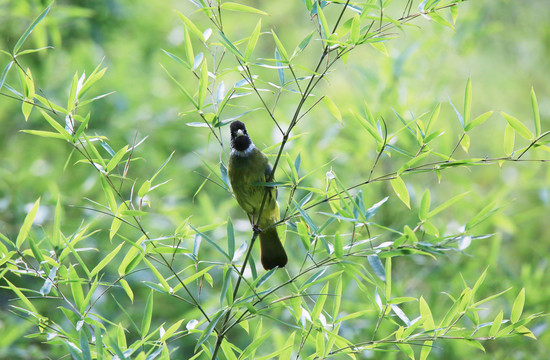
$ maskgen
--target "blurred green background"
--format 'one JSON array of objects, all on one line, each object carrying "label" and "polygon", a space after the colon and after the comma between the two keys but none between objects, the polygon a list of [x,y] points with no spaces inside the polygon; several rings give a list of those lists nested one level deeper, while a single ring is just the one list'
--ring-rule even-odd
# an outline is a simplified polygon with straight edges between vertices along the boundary
[{"label": "blurred green background", "polygon": [[[313,186],[321,187],[330,168],[349,185],[366,178],[377,151],[365,131],[359,131],[350,110],[361,112],[366,102],[372,112],[386,120],[391,133],[401,126],[394,111],[408,119],[433,109],[440,101],[443,107],[436,127],[446,130],[433,147],[450,154],[460,134],[460,126],[448,99],[461,109],[467,77],[471,76],[473,88],[472,117],[493,109],[495,114],[472,133],[468,155],[459,147],[455,157],[504,157],[503,136],[506,123],[497,111],[510,113],[532,128],[531,87],[536,91],[544,130],[550,129],[550,35],[545,0],[521,2],[506,0],[495,2],[462,2],[455,31],[421,17],[395,33],[400,37],[387,43],[388,57],[368,46],[353,51],[345,64],[340,63],[316,92],[330,96],[343,113],[345,127],[338,123],[322,105],[311,111],[295,130],[307,134],[289,145],[288,152],[294,157],[300,154],[304,173],[318,169],[307,181]],[[114,151],[129,143],[148,137],[136,152],[128,176],[141,182],[151,176],[173,151],[174,157],[156,181],[170,181],[150,195],[151,215],[145,219],[146,228],[156,236],[168,235],[189,216],[196,226],[224,222],[230,213],[242,238],[248,237],[248,225],[229,193],[210,183],[194,196],[209,171],[202,160],[214,165],[220,160],[220,148],[204,128],[189,127],[185,123],[199,121],[196,115],[184,115],[191,108],[160,66],[165,65],[176,78],[194,81],[160,49],[183,55],[183,26],[174,9],[190,16],[202,30],[211,26],[188,1],[93,1],[57,1],[46,19],[28,39],[27,48],[51,45],[55,48],[21,58],[22,64],[31,68],[39,93],[64,105],[74,72],[90,74],[100,62],[109,69],[101,82],[92,89],[93,95],[116,92],[83,110],[92,112],[89,133],[107,136]],[[520,288],[526,287],[525,313],[548,312],[550,303],[549,270],[550,231],[547,226],[550,203],[550,166],[543,162],[498,164],[445,171],[440,181],[434,174],[405,176],[414,210],[427,187],[432,193],[432,204],[438,204],[468,190],[471,194],[436,220],[452,234],[492,200],[503,208],[476,230],[479,234],[496,233],[491,238],[474,242],[463,254],[455,253],[434,260],[420,257],[397,258],[393,265],[396,289],[405,296],[424,296],[435,308],[446,309],[449,303],[444,293],[461,289],[463,278],[471,286],[489,263],[490,268],[481,294],[489,295],[513,287],[512,291],[491,303],[486,312],[491,320],[496,313],[491,307],[509,307]],[[105,202],[98,177],[87,164],[74,164],[80,159],[65,142],[34,137],[19,131],[26,129],[49,129],[36,109],[25,123],[18,100],[0,97],[0,232],[13,238],[33,202],[42,196],[40,212],[35,223],[49,230],[59,194],[65,208],[62,229],[70,234],[85,219],[107,229],[110,219],[81,208],[91,205],[87,198]],[[457,342],[435,343],[432,358],[539,359],[550,351],[550,339],[546,317],[530,326],[539,341],[518,337],[486,343],[486,354]],[[273,27],[287,48],[292,50],[313,27],[301,2],[248,2],[271,14],[262,19],[264,32]],[[29,330],[25,322],[7,313],[9,295],[0,289],[0,358],[40,358],[60,356],[38,342],[19,337]],[[0,49],[11,49],[30,22],[47,6],[47,2],[28,0],[0,0]],[[398,228],[415,223],[417,214],[408,210],[392,193],[389,182],[362,188],[367,203],[375,203],[388,194],[391,198],[376,220],[386,226]],[[281,140],[264,111],[254,111],[243,117],[257,146],[264,148]],[[258,19],[254,15],[224,16],[224,29],[236,39],[247,37]],[[154,322],[160,323],[176,315],[200,316],[169,298],[158,297]],[[280,101],[274,114],[287,125],[298,98],[290,95]],[[107,230],[93,235],[93,246],[107,251],[117,245],[109,243]],[[380,165],[381,174],[400,168],[405,159],[384,157]],[[236,102],[235,115],[260,106],[249,97]],[[139,313],[149,290],[143,288],[127,311]],[[288,234],[287,248],[303,253],[303,247]],[[267,79],[277,80],[276,70],[255,69]],[[256,56],[272,57],[272,48],[254,50]],[[228,134],[224,133],[223,160],[228,158]],[[110,308],[116,318],[117,307],[105,300],[104,313]],[[542,151],[531,154],[531,158],[550,158]],[[193,348],[193,342],[181,347],[182,355]],[[18,83],[18,78],[11,73],[7,83]],[[10,58],[0,56],[2,69]],[[88,257],[101,259],[101,253],[89,253]],[[402,358],[403,354],[384,354],[390,358]],[[384,240],[392,240],[391,234],[382,234]],[[285,191],[281,188],[280,199],[285,199]]]}]

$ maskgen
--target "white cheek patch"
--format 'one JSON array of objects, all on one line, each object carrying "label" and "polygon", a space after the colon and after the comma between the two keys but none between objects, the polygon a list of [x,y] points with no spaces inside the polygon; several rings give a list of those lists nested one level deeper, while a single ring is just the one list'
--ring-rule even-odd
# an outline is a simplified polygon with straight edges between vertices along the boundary
[{"label": "white cheek patch", "polygon": [[241,157],[245,157],[250,155],[253,151],[255,147],[253,143],[251,142],[247,149],[241,151],[234,149],[231,150],[231,155],[235,155]]}]

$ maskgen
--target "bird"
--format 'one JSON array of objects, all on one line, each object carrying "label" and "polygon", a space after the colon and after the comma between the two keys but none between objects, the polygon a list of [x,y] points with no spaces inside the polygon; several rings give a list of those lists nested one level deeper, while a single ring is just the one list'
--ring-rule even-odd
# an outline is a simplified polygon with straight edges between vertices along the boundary
[{"label": "bird", "polygon": [[[254,183],[273,182],[272,168],[266,155],[255,146],[248,134],[244,123],[237,120],[230,123],[231,143],[231,151],[228,164],[228,177],[235,197],[239,205],[247,214],[252,225],[258,227],[261,253],[261,262],[265,270],[269,270],[277,267],[282,268],[287,264],[288,258],[280,239],[275,224],[280,218],[279,206],[276,200],[277,194],[277,187],[259,185]],[[263,208],[260,212],[265,195],[266,199]]]}]

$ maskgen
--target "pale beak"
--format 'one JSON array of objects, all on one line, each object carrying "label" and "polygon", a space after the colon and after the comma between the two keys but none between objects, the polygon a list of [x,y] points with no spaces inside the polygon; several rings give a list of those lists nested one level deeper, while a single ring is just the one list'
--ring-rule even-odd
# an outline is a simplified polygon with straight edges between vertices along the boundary
[{"label": "pale beak", "polygon": [[238,131],[237,129],[237,135],[236,133],[237,137],[245,135],[244,134],[244,133],[240,128]]}]

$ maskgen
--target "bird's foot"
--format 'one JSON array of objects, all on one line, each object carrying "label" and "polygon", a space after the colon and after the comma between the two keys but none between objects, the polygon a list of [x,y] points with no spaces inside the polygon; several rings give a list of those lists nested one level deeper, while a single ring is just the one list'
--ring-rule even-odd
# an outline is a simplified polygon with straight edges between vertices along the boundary
[{"label": "bird's foot", "polygon": [[260,233],[262,232],[262,229],[256,224],[253,225],[253,230],[254,232],[259,234]]}]

